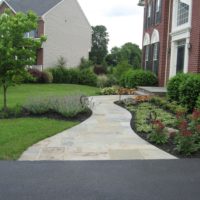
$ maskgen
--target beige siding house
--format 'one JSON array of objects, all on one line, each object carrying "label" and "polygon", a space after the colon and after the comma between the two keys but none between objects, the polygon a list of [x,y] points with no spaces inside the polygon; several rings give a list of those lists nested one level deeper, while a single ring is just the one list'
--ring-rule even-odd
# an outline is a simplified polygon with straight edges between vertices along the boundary
[{"label": "beige siding house", "polygon": [[77,0],[13,0],[4,0],[0,6],[0,12],[3,12],[4,9],[8,7],[15,13],[18,12],[26,12],[31,10],[37,13],[40,17],[38,28],[38,30],[28,34],[31,37],[37,37],[41,35],[46,35],[48,40],[44,43],[42,48],[38,50],[37,63],[36,62],[37,67],[42,69],[54,66],[56,64],[59,57],[64,57],[67,63],[67,67],[75,67],[79,65],[81,58],[88,58],[89,52],[91,48],[92,29]]}]

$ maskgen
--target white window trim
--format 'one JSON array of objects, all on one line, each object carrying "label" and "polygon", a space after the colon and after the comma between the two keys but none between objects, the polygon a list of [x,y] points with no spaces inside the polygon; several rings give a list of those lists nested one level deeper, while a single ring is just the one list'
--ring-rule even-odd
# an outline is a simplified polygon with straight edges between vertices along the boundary
[{"label": "white window trim", "polygon": [[173,12],[172,17],[173,15],[172,22],[172,34],[176,32],[178,32],[184,29],[186,29],[191,28],[192,16],[192,0],[188,0],[190,1],[189,6],[190,6],[189,9],[189,14],[188,23],[182,24],[184,25],[177,26],[177,22],[178,6],[178,0],[174,0],[173,3]]},{"label": "white window trim", "polygon": [[184,73],[187,73],[188,71],[189,57],[189,52],[190,36],[191,27],[192,11],[192,0],[190,0],[190,4],[189,19],[188,23],[180,26],[176,26],[177,18],[178,0],[174,0],[173,5],[173,14],[172,27],[171,38],[172,36],[171,49],[170,68],[170,72],[169,76],[170,78],[176,75],[177,55],[177,41],[185,39],[186,40],[185,51],[184,69]]}]

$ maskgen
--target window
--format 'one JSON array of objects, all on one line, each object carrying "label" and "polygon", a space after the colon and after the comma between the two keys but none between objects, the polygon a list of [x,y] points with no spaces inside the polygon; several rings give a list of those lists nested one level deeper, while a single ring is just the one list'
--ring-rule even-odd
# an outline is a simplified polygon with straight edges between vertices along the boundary
[{"label": "window", "polygon": [[151,18],[151,11],[152,7],[151,3],[149,3],[148,10],[148,18]]},{"label": "window", "polygon": [[146,62],[149,61],[149,46],[146,46],[145,56],[145,60]]},{"label": "window", "polygon": [[23,37],[28,38],[37,38],[38,35],[36,30],[31,31],[24,34],[26,35]]},{"label": "window", "polygon": [[177,19],[177,26],[184,25],[182,24],[188,23],[189,19],[189,5],[187,0],[178,0],[178,4]]},{"label": "window", "polygon": [[160,10],[161,0],[157,0],[156,3],[156,12],[158,13]]},{"label": "window", "polygon": [[156,4],[155,15],[155,20],[156,24],[160,23],[161,22],[162,8],[162,0],[156,0]]},{"label": "window", "polygon": [[155,43],[154,45],[153,43],[153,71],[157,76],[158,74],[159,60],[159,43]]},{"label": "window", "polygon": [[154,61],[157,61],[158,59],[158,43],[157,43],[155,44],[154,45],[153,58]]}]

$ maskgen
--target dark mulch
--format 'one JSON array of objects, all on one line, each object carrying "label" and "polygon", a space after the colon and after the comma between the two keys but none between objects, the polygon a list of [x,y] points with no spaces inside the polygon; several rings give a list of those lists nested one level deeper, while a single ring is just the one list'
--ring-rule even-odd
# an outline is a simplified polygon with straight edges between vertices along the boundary
[{"label": "dark mulch", "polygon": [[[143,132],[139,132],[136,130],[136,126],[135,122],[136,122],[135,118],[135,114],[136,113],[128,111],[132,114],[132,118],[130,124],[131,122],[131,127],[135,133],[143,139],[162,150],[179,158],[200,158],[200,151],[192,155],[188,156],[183,155],[179,153],[179,152],[175,150],[176,147],[173,141],[173,138],[170,138],[168,142],[168,143],[162,145],[158,145],[154,143],[151,142],[148,138],[148,134]],[[119,102],[114,102],[118,105],[124,108],[125,109],[126,109],[125,105]]]},{"label": "dark mulch", "polygon": [[58,113],[54,112],[50,112],[43,114],[32,114],[25,111],[23,111],[20,115],[16,117],[11,116],[4,118],[6,119],[23,118],[41,118],[45,117],[46,118],[60,120],[69,121],[82,122],[89,118],[90,116],[91,118],[92,112],[89,108],[87,111],[80,113],[79,113],[76,115],[72,117],[66,117]]}]

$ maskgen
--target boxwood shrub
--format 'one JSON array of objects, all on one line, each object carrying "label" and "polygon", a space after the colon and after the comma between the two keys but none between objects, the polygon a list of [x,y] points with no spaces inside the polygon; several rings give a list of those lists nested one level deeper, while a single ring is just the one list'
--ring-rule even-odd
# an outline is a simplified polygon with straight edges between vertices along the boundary
[{"label": "boxwood shrub", "polygon": [[134,88],[138,86],[153,86],[157,85],[158,81],[156,75],[149,71],[139,70],[128,70],[127,72],[123,74],[120,81],[120,85],[124,87],[130,88]]},{"label": "boxwood shrub", "polygon": [[180,103],[187,106],[190,111],[191,111],[195,108],[196,104],[196,102],[200,94],[200,75],[198,74],[193,74],[189,76],[186,81],[185,81],[180,85],[179,90],[180,95],[179,98]]},{"label": "boxwood shrub", "polygon": [[168,98],[172,101],[179,101],[179,88],[182,84],[183,83],[189,78],[190,74],[185,74],[181,73],[170,79],[167,85],[167,89],[168,93],[167,91]]}]

